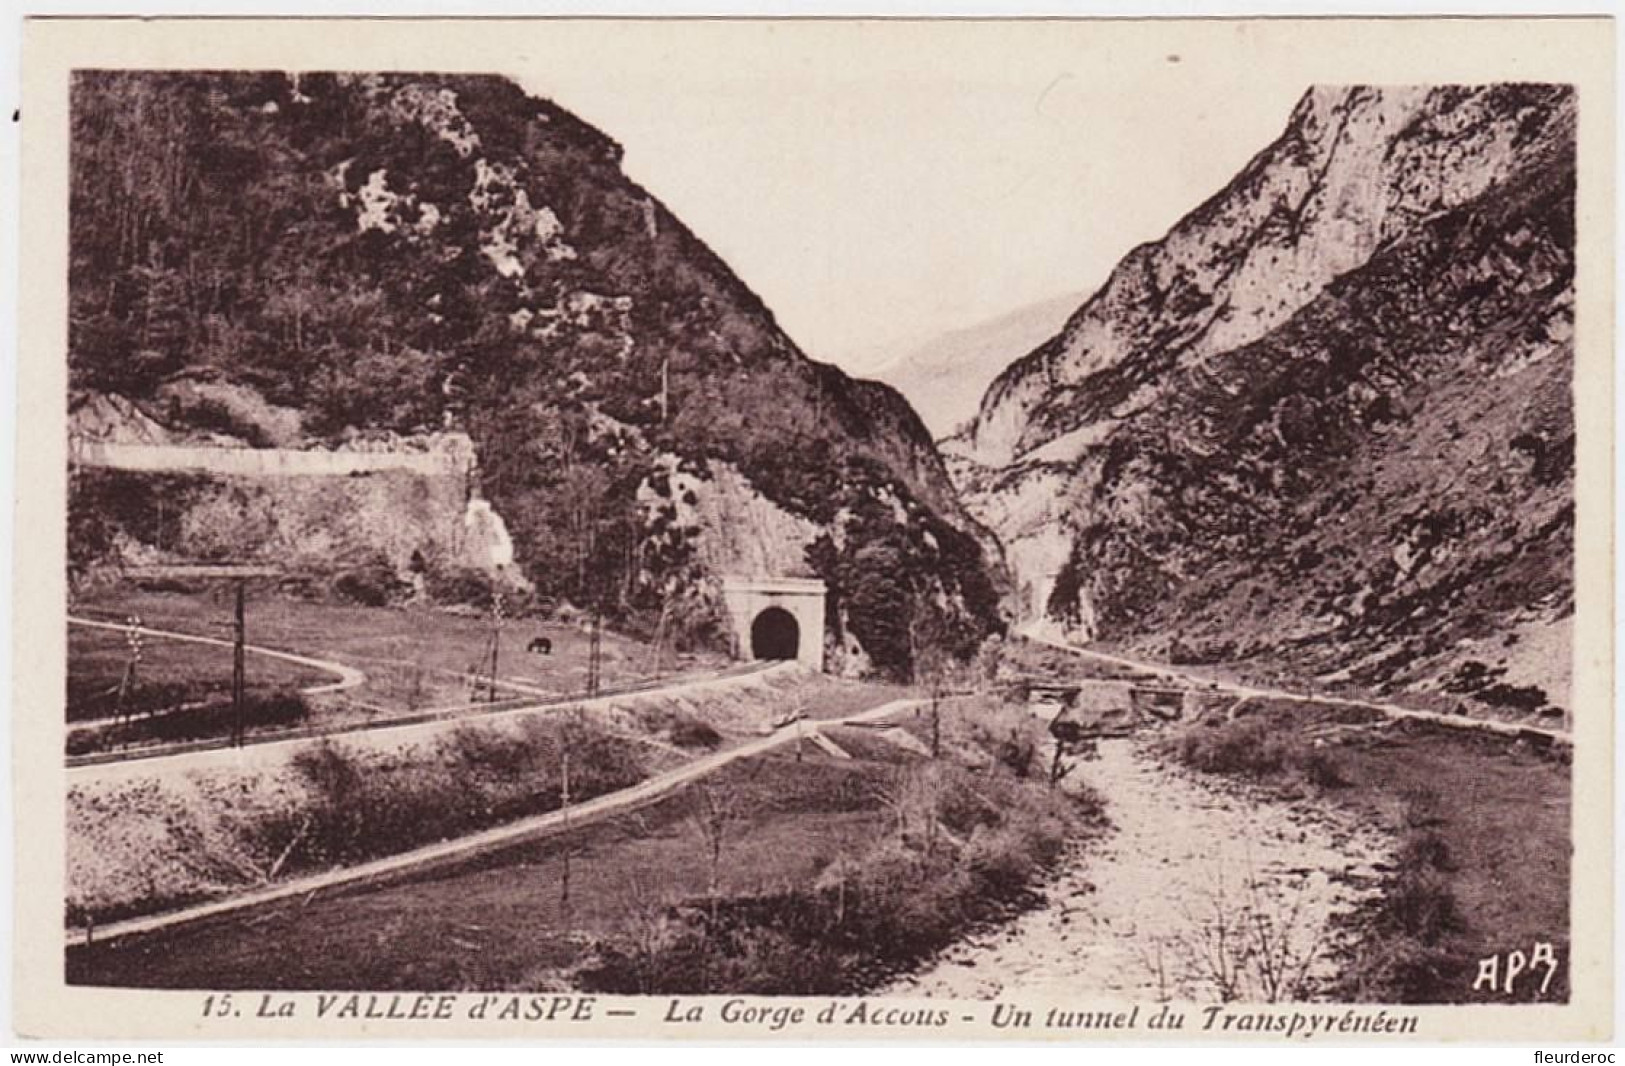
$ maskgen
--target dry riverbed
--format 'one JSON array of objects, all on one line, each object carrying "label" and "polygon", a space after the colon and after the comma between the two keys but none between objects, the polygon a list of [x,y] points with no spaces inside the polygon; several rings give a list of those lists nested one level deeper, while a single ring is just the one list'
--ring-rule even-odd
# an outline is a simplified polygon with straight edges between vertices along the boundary
[{"label": "dry riverbed", "polygon": [[1357,822],[1353,813],[1312,798],[1290,801],[1265,796],[1260,790],[1173,766],[1142,738],[1102,740],[1098,758],[1080,765],[1074,776],[1106,798],[1114,829],[1097,844],[1081,850],[1048,890],[1046,905],[955,946],[927,968],[888,987],[889,994],[987,999],[1012,990],[1060,995],[1098,994],[1129,997],[1263,1000],[1312,998],[1335,975],[1338,938],[1333,920],[1372,894],[1392,844],[1385,834]]}]

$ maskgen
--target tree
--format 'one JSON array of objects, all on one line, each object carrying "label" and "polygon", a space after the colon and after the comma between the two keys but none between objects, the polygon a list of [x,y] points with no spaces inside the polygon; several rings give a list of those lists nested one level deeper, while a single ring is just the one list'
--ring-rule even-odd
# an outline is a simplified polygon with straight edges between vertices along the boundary
[{"label": "tree", "polygon": [[746,793],[733,784],[713,777],[701,779],[696,788],[688,819],[701,837],[705,847],[709,865],[708,888],[711,920],[714,926],[718,918],[720,898],[720,867],[725,846],[736,825],[744,820],[746,809]]},{"label": "tree", "polygon": [[925,689],[928,697],[931,729],[931,752],[933,759],[941,756],[941,704],[951,690],[956,677],[956,662],[946,642],[941,612],[927,599],[916,595],[911,601],[908,631],[912,680],[914,684]]},{"label": "tree", "polygon": [[906,845],[916,840],[928,856],[934,854],[938,837],[942,832],[940,814],[944,785],[940,766],[917,764],[899,769],[889,785],[877,795],[879,802],[890,810],[899,841]]}]

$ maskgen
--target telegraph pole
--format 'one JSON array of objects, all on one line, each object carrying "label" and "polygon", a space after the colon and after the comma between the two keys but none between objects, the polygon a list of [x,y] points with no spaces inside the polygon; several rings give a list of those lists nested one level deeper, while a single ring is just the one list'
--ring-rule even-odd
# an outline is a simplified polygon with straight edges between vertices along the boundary
[{"label": "telegraph pole", "polygon": [[590,623],[588,675],[587,680],[587,697],[593,697],[598,694],[601,682],[601,647],[602,637],[601,633],[602,621],[600,608],[595,605]]},{"label": "telegraph pole", "polygon": [[561,749],[561,803],[563,834],[561,891],[560,900],[561,924],[568,925],[570,912],[571,858],[572,842],[569,835],[570,827],[570,751],[571,735],[567,722]]},{"label": "telegraph pole", "polygon": [[142,620],[138,614],[127,616],[125,636],[128,652],[125,669],[118,688],[115,706],[115,719],[126,718],[126,699],[132,694],[137,681],[138,670],[143,658],[143,639],[141,631]]},{"label": "telegraph pole", "polygon": [[487,702],[497,702],[497,683],[501,627],[504,615],[503,597],[501,591],[493,591],[491,617],[492,626],[488,694]]},{"label": "telegraph pole", "polygon": [[232,692],[233,714],[232,741],[234,746],[243,746],[245,730],[245,652],[246,636],[245,615],[245,579],[239,578],[235,584],[235,595]]}]

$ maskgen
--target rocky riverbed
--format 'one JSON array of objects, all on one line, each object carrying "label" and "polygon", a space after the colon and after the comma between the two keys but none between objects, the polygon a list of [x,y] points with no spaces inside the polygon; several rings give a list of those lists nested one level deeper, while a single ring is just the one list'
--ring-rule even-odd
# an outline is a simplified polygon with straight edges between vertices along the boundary
[{"label": "rocky riverbed", "polygon": [[1335,971],[1338,936],[1332,919],[1374,891],[1377,867],[1387,856],[1390,840],[1322,799],[1278,799],[1233,782],[1188,771],[1159,757],[1146,738],[1103,740],[1098,758],[1080,765],[1074,776],[1104,796],[1114,828],[1099,844],[1080,850],[1049,889],[1045,905],[995,929],[974,936],[886,990],[888,994],[985,999],[1010,991],[1072,997],[1091,994],[1149,999],[1238,999],[1258,1001],[1309,999]]}]

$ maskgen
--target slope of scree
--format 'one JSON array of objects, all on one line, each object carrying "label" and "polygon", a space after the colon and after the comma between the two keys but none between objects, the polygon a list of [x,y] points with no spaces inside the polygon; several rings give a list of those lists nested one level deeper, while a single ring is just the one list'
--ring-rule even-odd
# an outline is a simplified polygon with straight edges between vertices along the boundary
[{"label": "slope of scree", "polygon": [[[481,488],[512,527],[520,566],[541,594],[578,603],[600,600],[628,618],[666,613],[716,624],[702,603],[672,608],[707,585],[685,531],[672,525],[671,462],[702,478],[715,461],[737,468],[767,500],[821,527],[807,564],[832,584],[837,612],[881,668],[907,669],[909,617],[920,613],[964,649],[1000,626],[997,546],[960,508],[925,427],[896,391],[806,359],[759,300],[701,241],[620,171],[621,147],[577,118],[499,78],[482,76],[79,72],[73,85],[70,379],[76,396],[123,396],[167,424],[215,431],[255,445],[333,442],[371,431],[466,430],[478,448]],[[173,400],[181,381],[206,384],[194,402]],[[209,402],[225,385],[253,403]],[[245,416],[257,404],[275,419]]]}]

